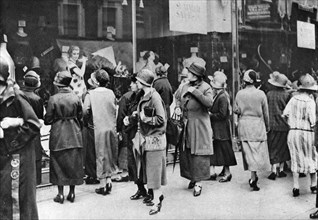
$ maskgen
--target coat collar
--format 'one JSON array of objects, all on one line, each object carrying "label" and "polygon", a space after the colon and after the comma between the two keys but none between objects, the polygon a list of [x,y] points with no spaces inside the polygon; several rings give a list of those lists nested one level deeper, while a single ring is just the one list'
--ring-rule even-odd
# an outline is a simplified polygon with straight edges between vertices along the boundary
[{"label": "coat collar", "polygon": [[151,99],[153,92],[154,94],[155,89],[153,88],[151,88],[150,92],[144,95],[143,95],[142,99],[143,101],[147,101]]},{"label": "coat collar", "polygon": [[7,104],[7,106],[11,104],[13,100],[13,99],[15,96],[15,92],[13,86],[8,86],[4,91],[1,95],[0,93],[0,104],[1,104],[7,101],[8,100],[9,100]]}]

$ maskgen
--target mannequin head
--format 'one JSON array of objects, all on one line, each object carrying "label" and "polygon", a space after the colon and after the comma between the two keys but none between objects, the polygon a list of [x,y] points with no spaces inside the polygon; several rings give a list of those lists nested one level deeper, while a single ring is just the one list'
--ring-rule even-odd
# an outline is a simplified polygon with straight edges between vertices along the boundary
[{"label": "mannequin head", "polygon": [[71,61],[76,62],[79,58],[80,48],[77,46],[70,46],[69,51],[68,49],[69,58]]}]

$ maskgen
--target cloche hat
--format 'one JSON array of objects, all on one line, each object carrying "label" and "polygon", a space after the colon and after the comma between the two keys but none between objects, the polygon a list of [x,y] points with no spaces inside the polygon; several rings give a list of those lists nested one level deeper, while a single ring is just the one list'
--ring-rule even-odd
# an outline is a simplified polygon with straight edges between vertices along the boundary
[{"label": "cloche hat", "polygon": [[35,71],[31,70],[27,72],[24,76],[24,84],[26,87],[35,88],[39,88],[41,86],[40,77]]},{"label": "cloche hat", "polygon": [[187,68],[189,72],[194,73],[192,74],[202,77],[206,76],[205,75],[205,69],[206,71],[205,67],[204,67],[199,64],[194,62],[190,65],[191,66]]},{"label": "cloche hat", "polygon": [[142,69],[137,75],[136,79],[142,84],[146,86],[151,87],[152,84],[154,80],[155,76],[153,72],[148,69]]},{"label": "cloche hat", "polygon": [[213,75],[214,76],[208,76],[208,77],[211,81],[211,86],[215,89],[224,89],[226,87],[226,83],[227,77],[224,73],[220,71],[216,71]]},{"label": "cloche hat", "polygon": [[53,84],[57,86],[64,87],[65,87],[69,86],[72,80],[72,77],[69,71],[59,71],[61,72],[57,72],[56,76],[55,76]]},{"label": "cloche hat", "polygon": [[300,79],[301,86],[300,84],[299,89],[305,90],[316,91],[318,90],[317,82],[315,80],[311,75],[307,73],[305,76]]}]

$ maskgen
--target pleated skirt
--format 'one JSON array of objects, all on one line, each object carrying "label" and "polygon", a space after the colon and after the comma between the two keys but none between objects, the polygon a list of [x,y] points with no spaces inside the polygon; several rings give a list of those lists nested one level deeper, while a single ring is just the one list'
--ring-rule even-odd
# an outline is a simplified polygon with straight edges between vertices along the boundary
[{"label": "pleated skirt", "polygon": [[50,151],[50,182],[55,185],[79,185],[83,184],[83,179],[84,173],[83,168],[81,148],[72,148],[74,149],[69,149],[58,151]]},{"label": "pleated skirt", "polygon": [[210,162],[212,166],[233,166],[237,165],[237,164],[234,152],[232,146],[231,140],[227,140],[223,141],[219,140],[214,140],[213,143],[214,153],[210,158]]},{"label": "pleated skirt", "polygon": [[271,164],[275,164],[284,162],[290,160],[290,154],[287,142],[288,131],[270,131],[268,134],[268,145],[270,161]]},{"label": "pleated skirt", "polygon": [[290,153],[291,159],[291,170],[292,172],[303,173],[312,173],[316,172],[317,168],[317,158],[318,160],[316,148],[314,145],[314,132],[310,132],[301,130],[290,130],[288,134],[288,145]]},{"label": "pleated skirt", "polygon": [[270,169],[270,165],[267,141],[256,142],[246,141],[242,141],[242,148],[243,164],[244,170],[255,171],[269,171]]}]

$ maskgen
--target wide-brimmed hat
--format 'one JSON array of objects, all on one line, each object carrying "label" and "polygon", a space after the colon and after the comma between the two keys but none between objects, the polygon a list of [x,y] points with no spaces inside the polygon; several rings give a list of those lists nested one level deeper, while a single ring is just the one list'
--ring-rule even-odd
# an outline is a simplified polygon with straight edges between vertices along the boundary
[{"label": "wide-brimmed hat", "polygon": [[57,72],[55,77],[54,80],[53,84],[57,86],[64,87],[65,87],[69,86],[72,80],[72,77],[70,72],[68,71],[60,71],[62,72]]},{"label": "wide-brimmed hat", "polygon": [[208,77],[211,81],[210,83],[213,88],[216,89],[222,89],[226,88],[226,83],[227,77],[224,73],[220,71],[216,71],[213,75],[214,76],[208,76]]},{"label": "wide-brimmed hat", "polygon": [[287,86],[288,80],[287,76],[276,71],[271,75],[270,76],[271,78],[267,81],[272,85],[278,87],[285,88]]},{"label": "wide-brimmed hat", "polygon": [[5,82],[7,82],[7,80],[9,76],[9,63],[4,59],[5,58],[0,56],[0,81]]},{"label": "wide-brimmed hat", "polygon": [[153,72],[151,70],[147,69],[142,69],[137,75],[136,79],[142,84],[146,86],[151,87],[152,84],[154,80],[155,76]]},{"label": "wide-brimmed hat", "polygon": [[304,90],[317,91],[318,89],[317,83],[313,77],[309,74],[308,73],[303,77],[302,77],[300,81],[301,85],[300,84],[299,89]]},{"label": "wide-brimmed hat", "polygon": [[41,86],[40,77],[35,71],[31,70],[27,72],[24,76],[24,84],[26,87],[35,88],[39,88]]},{"label": "wide-brimmed hat", "polygon": [[206,71],[205,67],[204,67],[199,64],[194,62],[190,65],[191,66],[187,68],[189,72],[194,73],[192,74],[202,77],[206,76],[205,75],[205,69]]},{"label": "wide-brimmed hat", "polygon": [[96,78],[96,72],[93,72],[88,80],[88,84],[93,87],[98,87],[99,85],[99,83]]}]

